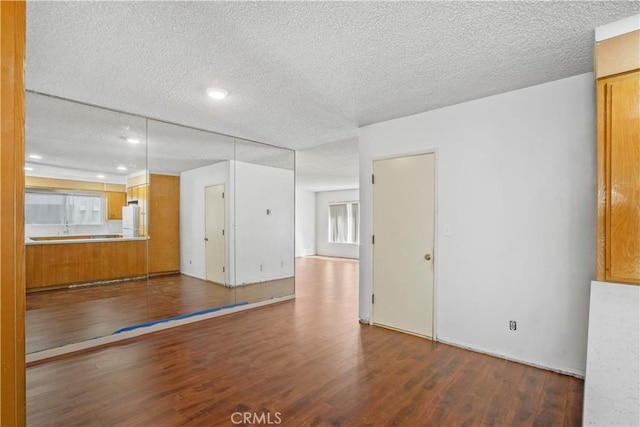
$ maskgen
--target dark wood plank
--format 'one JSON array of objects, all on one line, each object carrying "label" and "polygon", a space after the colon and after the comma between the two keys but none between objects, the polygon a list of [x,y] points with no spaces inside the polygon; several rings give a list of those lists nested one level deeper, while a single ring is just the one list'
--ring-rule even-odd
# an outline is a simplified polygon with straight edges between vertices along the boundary
[{"label": "dark wood plank", "polygon": [[584,389],[584,381],[577,378],[568,378],[569,386],[566,403],[564,411],[564,416],[563,425],[567,427],[572,426],[582,426],[583,397]]},{"label": "dark wood plank", "polygon": [[[277,297],[294,294],[294,286],[292,278],[260,283],[232,289],[187,276],[176,274],[152,277],[147,279],[69,289],[63,289],[27,294],[26,331],[28,353],[83,341],[111,334],[120,328],[241,302],[255,302]],[[82,245],[88,251],[101,251],[110,246]]]},{"label": "dark wood plank", "polygon": [[537,421],[571,425],[579,425],[582,381],[535,368],[388,330],[358,323],[358,266],[356,261],[314,257],[297,260],[297,296],[295,300],[168,330],[28,368],[28,421],[31,426],[57,424],[62,425],[91,424],[132,426],[233,425],[230,418],[234,412],[247,412],[274,416],[278,411],[284,425],[298,426],[459,425],[532,425]]}]

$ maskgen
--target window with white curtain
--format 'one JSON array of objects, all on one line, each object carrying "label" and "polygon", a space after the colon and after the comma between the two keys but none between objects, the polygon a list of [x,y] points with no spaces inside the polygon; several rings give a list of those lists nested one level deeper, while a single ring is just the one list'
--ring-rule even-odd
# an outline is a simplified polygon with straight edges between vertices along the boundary
[{"label": "window with white curtain", "polygon": [[28,189],[25,194],[25,224],[39,224],[46,225],[58,224],[81,225],[99,225],[104,223],[104,197],[102,193],[84,193],[38,190],[30,190]]},{"label": "window with white curtain", "polygon": [[344,202],[342,203],[334,203],[329,205],[329,243],[336,243],[359,244],[359,202]]}]

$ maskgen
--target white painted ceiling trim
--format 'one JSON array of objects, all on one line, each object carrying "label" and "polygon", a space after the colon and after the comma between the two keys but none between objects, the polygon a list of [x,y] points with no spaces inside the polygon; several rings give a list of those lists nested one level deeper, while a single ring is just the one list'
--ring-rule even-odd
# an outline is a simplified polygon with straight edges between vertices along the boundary
[{"label": "white painted ceiling trim", "polygon": [[595,29],[595,41],[598,42],[611,38],[635,31],[640,30],[640,14],[601,26]]}]

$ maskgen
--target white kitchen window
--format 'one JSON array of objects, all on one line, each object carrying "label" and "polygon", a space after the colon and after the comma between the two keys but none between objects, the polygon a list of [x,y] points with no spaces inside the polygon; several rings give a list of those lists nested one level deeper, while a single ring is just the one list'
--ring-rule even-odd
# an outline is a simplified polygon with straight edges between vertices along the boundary
[{"label": "white kitchen window", "polygon": [[83,193],[56,191],[38,190],[31,190],[27,189],[25,196],[25,224],[32,224],[50,225],[57,224],[80,225],[100,225],[104,223],[104,197],[102,193]]},{"label": "white kitchen window", "polygon": [[334,203],[329,205],[329,236],[328,241],[332,243],[359,244],[359,202],[343,202],[341,203]]}]

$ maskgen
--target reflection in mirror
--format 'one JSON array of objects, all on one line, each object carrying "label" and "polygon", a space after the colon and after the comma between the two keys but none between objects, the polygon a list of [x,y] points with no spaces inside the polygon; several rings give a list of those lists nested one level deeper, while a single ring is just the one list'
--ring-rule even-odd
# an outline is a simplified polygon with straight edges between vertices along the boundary
[{"label": "reflection in mirror", "polygon": [[250,303],[295,294],[294,276],[294,218],[295,156],[294,151],[235,138],[234,182],[235,190],[235,281],[237,301]]},{"label": "reflection in mirror", "polygon": [[213,133],[161,122],[149,120],[148,125],[150,185],[149,226],[149,311],[151,321],[211,311],[233,305],[235,301],[235,292],[230,285],[233,281],[233,256],[228,242],[233,238],[231,223],[233,198],[230,178],[230,165],[234,154],[233,138]]},{"label": "reflection in mirror", "polygon": [[26,124],[25,137],[25,187],[26,325],[27,354],[111,334],[124,327],[147,321],[147,249],[146,198],[147,180],[145,119],[34,93],[27,93],[25,99]]},{"label": "reflection in mirror", "polygon": [[162,320],[194,315],[294,294],[294,151],[99,108],[36,93],[26,93],[26,115],[25,210],[27,309],[27,353],[35,352],[147,326]]}]

